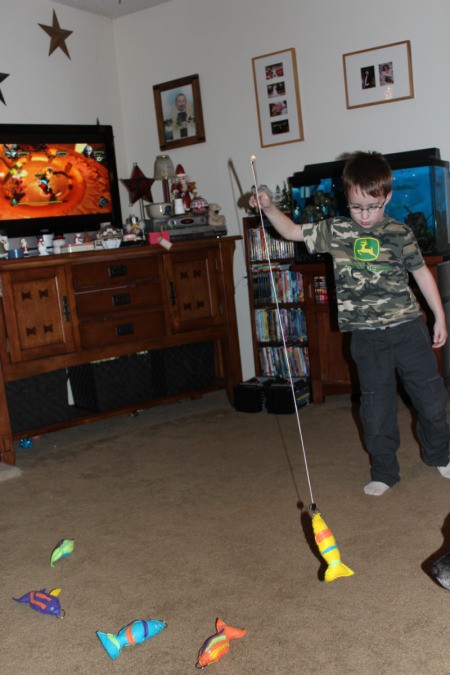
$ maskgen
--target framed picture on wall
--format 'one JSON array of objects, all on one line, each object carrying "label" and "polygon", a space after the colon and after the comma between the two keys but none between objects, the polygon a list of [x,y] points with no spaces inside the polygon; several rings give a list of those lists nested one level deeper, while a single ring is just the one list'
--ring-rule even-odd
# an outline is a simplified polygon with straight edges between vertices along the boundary
[{"label": "framed picture on wall", "polygon": [[160,149],[165,150],[205,142],[205,136],[199,79],[199,75],[195,74],[187,77],[177,79],[153,86]]},{"label": "framed picture on wall", "polygon": [[252,59],[253,71],[257,108],[261,147],[267,147],[300,141],[304,140],[295,49],[291,48],[284,51],[275,52],[260,56]]},{"label": "framed picture on wall", "polygon": [[346,97],[346,104],[348,109],[398,101],[414,97],[410,41],[403,41],[370,49],[344,54],[343,61]]}]

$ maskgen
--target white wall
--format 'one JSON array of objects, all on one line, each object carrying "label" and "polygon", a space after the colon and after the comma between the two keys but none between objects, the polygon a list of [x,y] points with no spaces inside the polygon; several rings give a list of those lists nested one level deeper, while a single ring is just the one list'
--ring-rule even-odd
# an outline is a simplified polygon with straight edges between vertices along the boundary
[{"label": "white wall", "polygon": [[[114,25],[111,20],[62,6],[48,0],[0,0],[0,72],[9,76],[0,83],[0,88],[6,105],[0,102],[0,123],[91,124],[112,124],[116,139],[116,151],[122,166],[126,165],[126,149],[118,90],[114,30]],[[49,57],[50,37],[39,25],[53,26],[53,10],[55,10],[61,28],[73,31],[66,41],[70,60],[59,47]]]},{"label": "white wall", "polygon": [[[429,147],[440,147],[443,158],[450,159],[449,87],[447,83],[450,64],[450,6],[446,0],[385,0],[375,3],[368,0],[173,0],[149,11],[121,19],[116,26],[118,66],[128,153],[144,170],[151,171],[153,158],[158,152],[152,85],[194,73],[199,73],[207,142],[170,152],[174,163],[180,162],[197,182],[201,195],[222,205],[230,233],[238,233],[243,212],[235,206],[241,190],[247,191],[252,183],[250,155],[257,155],[258,180],[274,187],[306,164],[332,160],[345,151],[368,149],[392,152]],[[251,61],[253,57],[291,47],[296,49],[305,137],[304,142],[261,149],[260,145]],[[415,99],[351,110],[346,110],[342,54],[405,40],[411,40]],[[247,289],[242,277],[243,255],[239,247],[235,267],[241,346],[245,378],[253,374],[248,316]],[[136,63],[142,64],[141,76],[136,78]]]},{"label": "white wall", "polygon": [[[236,206],[241,192],[247,192],[252,183],[250,156],[256,154],[259,181],[274,187],[308,163],[333,160],[343,152],[358,149],[376,149],[386,153],[438,146],[444,159],[450,159],[450,87],[448,83],[450,66],[450,3],[446,0],[378,0],[277,0],[175,0],[113,22],[88,13],[70,9],[46,0],[0,0],[1,72],[11,74],[0,86],[7,105],[0,104],[0,122],[95,123],[96,119],[114,125],[119,175],[128,178],[136,161],[147,176],[152,176],[154,159],[159,151],[152,85],[189,75],[199,73],[207,143],[176,149],[170,153],[175,164],[182,163],[203,196],[222,205],[230,234],[239,234],[243,211]],[[296,51],[305,138],[302,142],[262,149],[260,145],[251,62],[252,57],[293,47]],[[410,100],[346,110],[342,54],[404,40],[411,40],[415,98]],[[253,374],[246,285],[243,277],[243,247],[238,243],[235,271],[236,293],[244,374],[245,379]],[[51,24],[54,8],[62,27],[75,32],[66,40],[71,56],[70,60],[59,50],[48,57],[49,38],[37,23]],[[127,193],[121,188],[123,218],[130,212]],[[160,200],[159,186],[154,188],[154,200]]]}]

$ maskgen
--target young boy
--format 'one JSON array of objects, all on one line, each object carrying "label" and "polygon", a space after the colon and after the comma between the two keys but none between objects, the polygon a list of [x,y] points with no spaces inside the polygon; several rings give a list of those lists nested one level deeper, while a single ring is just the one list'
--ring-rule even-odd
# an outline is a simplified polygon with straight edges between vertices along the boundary
[{"label": "young boy", "polygon": [[[425,263],[411,229],[385,215],[384,211],[392,196],[392,172],[385,158],[377,152],[355,152],[347,158],[343,173],[343,183],[351,218],[337,217],[319,222],[297,225],[277,208],[265,192],[258,192],[259,204],[270,222],[285,239],[304,241],[310,253],[326,252],[332,255],[337,295],[339,329],[352,332],[351,353],[357,367],[361,394],[360,414],[366,447],[371,457],[371,481],[363,489],[367,495],[380,496],[400,480],[399,467],[396,455],[400,442],[397,420],[397,371],[417,413],[417,434],[425,463],[436,468],[443,477],[450,479],[449,444],[449,430],[446,419],[447,391],[438,371],[437,362],[432,349],[442,347],[447,339],[444,310],[436,283]],[[432,343],[418,303],[408,284],[408,272],[412,275],[435,317]],[[259,206],[254,194],[249,201],[252,207]]]}]

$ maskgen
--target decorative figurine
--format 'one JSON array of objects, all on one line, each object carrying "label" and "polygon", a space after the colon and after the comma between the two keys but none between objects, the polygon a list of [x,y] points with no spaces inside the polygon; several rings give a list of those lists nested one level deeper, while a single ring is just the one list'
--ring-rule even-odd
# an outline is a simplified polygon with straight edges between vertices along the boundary
[{"label": "decorative figurine", "polygon": [[208,210],[208,204],[207,200],[200,196],[196,195],[191,202],[190,206],[191,210],[194,215],[205,215]]},{"label": "decorative figurine", "polygon": [[102,645],[111,659],[115,660],[119,655],[123,647],[141,643],[148,639],[152,638],[160,632],[166,627],[167,623],[157,620],[136,620],[121,629],[118,634],[105,633],[98,631],[96,633]]},{"label": "decorative figurine", "polygon": [[5,232],[3,230],[0,234],[0,256],[7,257],[7,256],[9,249],[9,241],[7,236]]},{"label": "decorative figurine", "polygon": [[216,633],[208,638],[204,643],[199,652],[196,667],[203,668],[218,661],[229,652],[230,642],[233,639],[242,638],[247,633],[247,629],[239,629],[225,624],[219,617],[216,621]]},{"label": "decorative figurine", "polygon": [[49,255],[49,254],[46,247],[45,242],[43,237],[39,237],[38,242],[38,250],[39,256],[44,256]]},{"label": "decorative figurine", "polygon": [[214,226],[222,227],[226,224],[226,220],[224,215],[218,215],[221,209],[221,207],[217,204],[211,203],[213,204],[209,204],[208,211],[208,224]]},{"label": "decorative figurine", "polygon": [[27,240],[24,238],[23,237],[20,241],[20,247],[23,251],[25,256],[26,255],[28,254],[28,247]]},{"label": "decorative figurine", "polygon": [[37,591],[32,591],[19,598],[13,598],[16,602],[23,603],[28,603],[33,610],[43,614],[48,614],[60,618],[64,618],[64,612],[61,608],[59,600],[57,596],[61,593],[61,589],[57,588],[48,593],[44,589]]}]

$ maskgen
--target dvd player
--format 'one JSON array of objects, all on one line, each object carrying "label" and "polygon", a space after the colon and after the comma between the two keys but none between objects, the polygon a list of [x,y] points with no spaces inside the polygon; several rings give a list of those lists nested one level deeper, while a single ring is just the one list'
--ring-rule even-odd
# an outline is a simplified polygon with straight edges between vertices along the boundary
[{"label": "dvd player", "polygon": [[145,232],[154,232],[169,231],[170,241],[177,241],[204,238],[222,237],[227,235],[227,229],[226,225],[220,226],[209,225],[208,220],[206,216],[181,215],[162,218],[145,220]]},{"label": "dvd player", "polygon": [[197,226],[170,229],[169,232],[170,241],[177,241],[206,238],[213,238],[225,236],[227,235],[227,230],[226,226],[197,225]]}]

